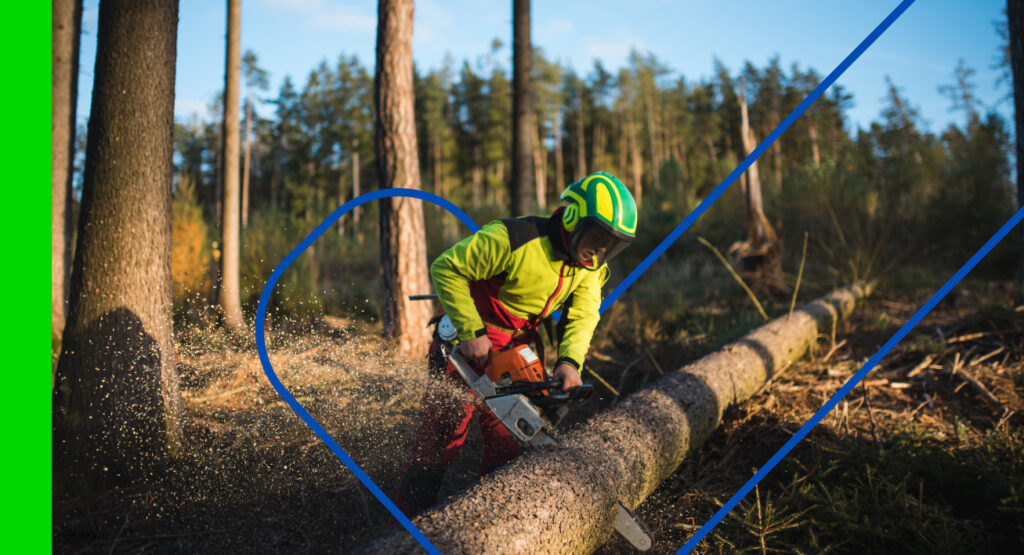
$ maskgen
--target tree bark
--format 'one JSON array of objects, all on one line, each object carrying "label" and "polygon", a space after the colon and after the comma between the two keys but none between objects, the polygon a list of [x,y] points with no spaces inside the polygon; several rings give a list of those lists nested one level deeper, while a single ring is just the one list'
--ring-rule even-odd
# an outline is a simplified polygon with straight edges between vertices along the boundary
[{"label": "tree bark", "polygon": [[578,81],[576,85],[577,105],[576,122],[576,169],[577,175],[573,176],[572,181],[580,179],[587,175],[587,170],[585,152],[584,112],[582,93],[582,84]]},{"label": "tree bark", "polygon": [[562,109],[560,104],[556,109],[556,121],[554,126],[555,146],[555,183],[556,191],[559,195],[564,191],[565,183],[565,176],[563,142],[562,138],[563,126]]},{"label": "tree bark", "polygon": [[250,98],[247,96],[245,102],[246,121],[245,134],[245,147],[243,159],[241,195],[241,225],[242,229],[246,229],[248,224],[248,219],[250,192],[251,153],[252,149],[252,107]]},{"label": "tree bark", "polygon": [[819,150],[817,129],[813,119],[809,119],[808,122],[809,137],[811,146],[812,160],[815,167],[820,166],[820,154]]},{"label": "tree bark", "polygon": [[648,134],[651,162],[652,160],[650,176],[651,181],[650,185],[656,190],[660,189],[659,185],[661,165],[663,162],[660,158],[660,147],[658,143],[658,126],[655,119],[655,108],[653,98],[653,91],[654,85],[652,81],[644,86],[644,98],[647,114]]},{"label": "tree bark", "polygon": [[637,207],[641,206],[643,198],[643,162],[636,131],[636,126],[633,117],[631,108],[627,107],[626,132],[630,157],[630,168],[634,199]]},{"label": "tree bark", "polygon": [[[770,278],[761,282],[767,284],[781,269],[781,245],[774,229],[764,214],[762,191],[756,160],[749,167],[743,177],[742,186],[744,205],[745,240],[737,242],[730,247],[729,252],[737,255],[742,262],[742,270],[749,272],[756,272],[763,278]],[[758,144],[749,123],[745,86],[743,91],[736,95],[740,107],[741,117],[741,138],[744,157],[751,154]]]},{"label": "tree bark", "polygon": [[[342,158],[338,164],[338,205],[339,207],[346,202],[346,196],[344,180],[344,163]],[[339,238],[344,237],[345,233],[345,220],[343,218],[337,222],[337,234]],[[339,145],[339,151],[343,148]]]},{"label": "tree bark", "polygon": [[[616,408],[600,413],[562,435],[557,446],[533,450],[483,480],[446,505],[422,514],[412,521],[442,553],[590,553],[601,545],[612,535],[617,499],[636,507],[713,433],[727,408],[753,396],[765,382],[806,352],[821,332],[829,330],[835,320],[850,315],[858,299],[868,294],[870,289],[857,285],[838,291],[771,322],[721,350],[670,373],[648,388],[625,398]],[[370,550],[379,553],[412,553],[418,543],[403,531],[377,541]]]},{"label": "tree bark", "polygon": [[174,354],[170,265],[173,110],[178,1],[174,0],[105,0],[99,7],[97,52],[80,219],[68,317],[53,399],[53,475],[55,495],[137,483],[154,479],[165,457],[180,447],[182,406]]},{"label": "tree bark", "polygon": [[527,215],[531,210],[532,175],[534,165],[533,138],[535,133],[533,100],[532,67],[532,51],[530,25],[530,0],[513,0],[513,136],[512,175],[510,191],[512,215],[516,217]]},{"label": "tree bark", "polygon": [[[1016,178],[1017,192],[1017,203],[1018,209],[1024,205],[1024,7],[1018,0],[1007,0],[1008,34],[1014,96],[1016,140],[1015,147],[1017,166]],[[1018,303],[1024,301],[1024,226],[1021,226],[1018,237],[1019,259],[1017,282],[1017,297]]]},{"label": "tree bark", "polygon": [[79,50],[82,10],[82,0],[54,0],[52,10],[52,109],[51,113],[52,139],[52,332],[54,355],[58,354],[60,339],[65,323],[65,310],[70,290],[69,274],[71,270],[71,211],[73,168],[76,122],[77,84]]},{"label": "tree bark", "polygon": [[546,212],[547,190],[546,178],[547,162],[547,152],[540,134],[541,125],[532,125],[535,137],[533,156],[533,163],[535,178],[535,199],[540,213]]},{"label": "tree bark", "polygon": [[[375,86],[377,163],[381,186],[420,189],[420,179],[414,109],[412,42],[414,9],[412,0],[380,0],[378,4],[378,21]],[[408,300],[408,295],[429,293],[430,283],[427,267],[423,212],[421,201],[408,198],[381,199],[380,218],[383,337],[397,341],[400,352],[411,358],[425,356],[430,337],[423,330],[431,315],[431,304]]]},{"label": "tree bark", "polygon": [[[353,139],[352,169],[353,193],[353,199],[361,195],[360,182],[360,167],[359,144],[358,139]],[[360,207],[353,208],[352,226],[358,246],[363,244],[363,236],[360,224]]]},{"label": "tree bark", "polygon": [[239,266],[239,226],[240,222],[239,173],[239,120],[238,115],[240,60],[240,0],[227,0],[227,29],[222,158],[223,162],[223,190],[221,278],[219,290],[219,302],[223,325],[234,333],[240,334],[245,331],[240,302]]}]

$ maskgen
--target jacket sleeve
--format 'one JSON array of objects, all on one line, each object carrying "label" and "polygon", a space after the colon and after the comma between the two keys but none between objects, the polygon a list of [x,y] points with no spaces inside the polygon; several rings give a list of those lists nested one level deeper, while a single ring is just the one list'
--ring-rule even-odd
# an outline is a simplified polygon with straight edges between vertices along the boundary
[{"label": "jacket sleeve", "polygon": [[563,316],[567,321],[559,346],[559,362],[569,363],[579,370],[585,358],[595,329],[600,319],[601,289],[611,273],[606,264],[597,271],[584,271],[585,275],[582,282],[573,293],[573,301]]},{"label": "jacket sleeve", "polygon": [[486,225],[474,234],[457,243],[440,255],[430,266],[430,274],[440,303],[456,328],[460,341],[470,340],[485,334],[486,330],[470,293],[469,282],[488,279],[509,269],[511,258],[508,231],[503,222],[495,221]]}]

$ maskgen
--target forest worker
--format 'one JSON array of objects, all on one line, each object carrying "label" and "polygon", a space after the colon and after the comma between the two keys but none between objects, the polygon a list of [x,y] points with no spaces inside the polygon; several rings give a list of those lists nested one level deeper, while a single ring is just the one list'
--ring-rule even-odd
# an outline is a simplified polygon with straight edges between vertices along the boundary
[{"label": "forest worker", "polygon": [[[638,214],[631,193],[617,177],[599,171],[569,185],[559,198],[568,202],[548,217],[533,216],[495,220],[442,253],[431,265],[430,272],[440,304],[457,330],[461,353],[481,376],[491,352],[532,342],[539,345],[538,324],[558,308],[562,315],[557,331],[559,346],[553,377],[562,380],[564,392],[581,385],[580,371],[600,315],[601,289],[610,274],[606,263],[634,240]],[[432,378],[423,399],[422,419],[411,457],[397,487],[396,503],[409,515],[416,514],[434,504],[445,471],[465,441],[475,405],[445,393],[444,382],[465,389],[465,383],[442,354],[436,337],[430,348]],[[486,408],[479,413],[483,452],[478,478],[511,461],[520,453],[520,444]]]}]

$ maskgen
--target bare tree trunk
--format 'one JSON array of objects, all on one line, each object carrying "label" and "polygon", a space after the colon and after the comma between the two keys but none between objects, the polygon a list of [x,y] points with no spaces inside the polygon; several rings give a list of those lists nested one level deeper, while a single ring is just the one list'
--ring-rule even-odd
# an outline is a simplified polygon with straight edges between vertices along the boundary
[{"label": "bare tree trunk", "polygon": [[630,165],[634,199],[637,206],[641,206],[643,195],[643,161],[638,142],[636,127],[631,110],[627,107],[627,120],[626,124],[627,130],[627,139],[631,163]]},{"label": "bare tree trunk", "polygon": [[475,143],[473,153],[473,165],[471,169],[472,197],[472,204],[474,208],[480,208],[483,204],[484,196],[483,185],[484,178],[482,164],[482,153],[480,143]]},{"label": "bare tree trunk", "polygon": [[[766,230],[762,222],[766,219],[763,214],[763,205],[758,168],[758,164],[755,160],[744,174],[746,183],[744,199],[745,215],[744,219],[747,239],[753,245],[758,245],[766,240]],[[745,92],[737,95],[741,113],[741,137],[744,156],[749,156],[756,147],[756,140],[749,124],[748,109]]]},{"label": "bare tree trunk", "polygon": [[223,175],[224,189],[221,234],[222,239],[221,276],[219,291],[219,305],[223,325],[233,333],[240,334],[245,331],[240,302],[239,259],[239,214],[240,210],[239,187],[239,130],[238,111],[240,64],[240,0],[227,0],[227,28],[223,134]]},{"label": "bare tree trunk", "polygon": [[604,128],[596,119],[593,126],[591,166],[596,172],[605,167],[603,162],[604,154],[605,133]]},{"label": "bare tree trunk", "polygon": [[71,252],[71,223],[72,187],[76,122],[77,84],[79,50],[82,10],[82,0],[54,0],[52,10],[52,102],[51,109],[52,141],[52,304],[52,323],[53,371],[55,371],[61,336],[65,323],[65,309],[70,290]]},{"label": "bare tree trunk", "polygon": [[547,188],[546,181],[547,159],[547,152],[540,135],[540,126],[533,124],[533,128],[535,135],[535,145],[533,153],[533,163],[535,175],[535,181],[536,203],[541,213],[546,212],[546,206]]},{"label": "bare tree trunk", "polygon": [[[346,201],[345,187],[344,182],[344,167],[343,159],[339,157],[338,168],[338,207],[342,206]],[[337,223],[337,232],[339,239],[345,236],[345,219],[340,219]]]},{"label": "bare tree trunk", "polygon": [[564,156],[562,134],[563,120],[562,118],[561,105],[558,106],[556,114],[556,120],[554,129],[555,145],[555,185],[557,194],[561,194],[565,187],[565,177]]},{"label": "bare tree trunk", "polygon": [[[731,246],[728,252],[737,254],[743,262],[743,270],[762,273],[762,277],[771,278],[781,269],[781,246],[776,233],[764,213],[761,184],[758,176],[757,162],[755,160],[744,174],[744,220],[746,239]],[[749,156],[756,147],[757,142],[749,123],[745,87],[737,96],[741,114],[741,136],[744,156]]]},{"label": "bare tree trunk", "polygon": [[178,5],[176,0],[105,0],[99,7],[96,63],[81,210],[68,316],[53,398],[53,477],[55,494],[72,493],[154,480],[166,457],[180,449],[182,406],[174,355],[170,264],[174,86]]},{"label": "bare tree trunk", "polygon": [[[603,412],[561,435],[557,446],[533,450],[485,478],[457,498],[412,520],[415,525],[442,553],[590,553],[605,543],[612,533],[618,499],[635,508],[717,429],[727,408],[750,398],[771,378],[800,357],[815,343],[819,333],[828,331],[834,322],[849,315],[869,289],[857,285],[838,291],[760,327],[733,344],[666,375],[650,387],[628,397],[612,409]],[[378,540],[368,551],[379,553],[412,553],[419,547],[414,538],[403,531]]]},{"label": "bare tree trunk", "polygon": [[536,132],[534,122],[532,70],[532,50],[530,26],[530,0],[513,0],[513,145],[510,195],[511,199],[511,211],[513,216],[523,216],[530,212],[532,185],[530,176],[533,172],[534,156],[533,139]]},{"label": "bare tree trunk", "polygon": [[577,99],[576,136],[576,169],[577,175],[573,176],[573,181],[580,179],[588,174],[587,169],[585,154],[584,111],[582,96],[582,86],[577,81],[576,91]]},{"label": "bare tree trunk", "polygon": [[252,120],[252,107],[250,98],[246,96],[245,105],[246,116],[245,141],[245,145],[243,161],[241,199],[241,223],[242,229],[246,229],[248,225],[248,221],[250,186],[251,158]]},{"label": "bare tree trunk", "polygon": [[[360,167],[359,144],[358,139],[353,139],[352,169],[353,193],[353,199],[361,195],[360,182]],[[360,207],[355,207],[352,212],[353,229],[358,245],[362,245],[364,240],[360,224]]]},{"label": "bare tree trunk", "polygon": [[[1017,168],[1016,176],[1017,184],[1017,203],[1018,209],[1024,205],[1024,7],[1018,0],[1007,0],[1007,10],[1009,38],[1009,46],[1014,94],[1016,141],[1015,148]],[[1019,230],[1018,248],[1020,257],[1017,280],[1017,302],[1024,302],[1024,225]]]},{"label": "bare tree trunk", "polygon": [[[704,139],[704,142],[708,150],[710,159],[713,164],[717,164],[718,161],[717,150],[712,139],[706,136]],[[717,176],[715,176],[715,180],[718,180]]]},{"label": "bare tree trunk", "polygon": [[809,133],[812,155],[812,159],[814,166],[820,166],[820,158],[817,129],[813,119],[809,119]]},{"label": "bare tree trunk", "polygon": [[659,157],[660,149],[657,139],[658,135],[657,127],[655,119],[655,109],[652,90],[654,84],[650,84],[644,87],[644,99],[647,110],[648,135],[651,161],[652,161],[650,176],[652,185],[656,191],[659,187],[660,172],[662,161]]},{"label": "bare tree trunk", "polygon": [[[412,48],[413,20],[413,0],[380,0],[378,4],[378,24],[375,90],[377,151],[377,162],[381,186],[420,189],[420,179],[414,111]],[[431,289],[427,265],[423,212],[421,201],[408,198],[381,199],[380,216],[383,336],[388,339],[397,339],[400,352],[409,357],[423,357],[427,350],[429,336],[423,329],[431,315],[431,305],[409,300],[408,295],[426,293]]]},{"label": "bare tree trunk", "polygon": [[617,118],[618,128],[618,155],[619,155],[617,171],[622,175],[626,175],[629,166],[628,159],[629,153],[627,135],[629,130],[624,117]]}]

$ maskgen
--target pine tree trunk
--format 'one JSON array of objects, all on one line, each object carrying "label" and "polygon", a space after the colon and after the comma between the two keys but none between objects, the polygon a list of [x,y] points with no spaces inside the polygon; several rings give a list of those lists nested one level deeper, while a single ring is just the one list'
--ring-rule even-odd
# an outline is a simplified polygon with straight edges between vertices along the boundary
[{"label": "pine tree trunk", "polygon": [[605,136],[604,127],[597,121],[595,121],[593,127],[591,166],[596,171],[600,171],[604,167],[604,150]]},{"label": "pine tree trunk", "polygon": [[533,162],[535,177],[535,198],[539,211],[542,213],[546,211],[547,190],[546,180],[547,160],[547,153],[546,148],[540,137],[540,125],[533,125],[535,136],[533,156]]},{"label": "pine tree trunk", "polygon": [[[761,278],[768,278],[759,280],[761,284],[767,285],[781,269],[781,244],[775,231],[764,214],[762,190],[758,172],[758,165],[755,160],[744,174],[744,220],[746,239],[731,246],[729,251],[737,254],[742,261],[744,271],[759,273]],[[741,138],[744,157],[749,156],[758,144],[749,123],[745,90],[737,96],[741,114]]]},{"label": "pine tree trunk", "polygon": [[650,177],[652,186],[656,191],[659,187],[660,172],[662,161],[659,157],[660,151],[657,138],[658,136],[657,126],[655,118],[655,108],[653,100],[652,85],[644,88],[644,97],[647,114],[648,133],[651,163]]},{"label": "pine tree trunk", "polygon": [[170,263],[173,112],[177,19],[177,0],[105,0],[99,7],[97,55],[76,257],[71,280],[70,304],[53,399],[54,493],[74,493],[154,480],[166,457],[180,449],[182,406],[174,355]]},{"label": "pine tree trunk", "polygon": [[533,139],[535,134],[532,82],[532,50],[530,26],[530,0],[513,0],[513,147],[510,195],[512,215],[516,217],[527,215],[531,210],[532,177],[534,161]]},{"label": "pine tree trunk", "polygon": [[[360,182],[360,167],[359,144],[358,139],[353,139],[352,167],[353,199],[361,195]],[[362,245],[364,240],[360,224],[360,207],[355,207],[352,212],[352,221],[353,229],[358,245]]]},{"label": "pine tree trunk", "polygon": [[241,225],[242,229],[246,229],[248,225],[248,217],[250,197],[250,182],[252,141],[252,107],[250,98],[247,96],[245,102],[246,121],[245,134],[245,147],[243,159],[241,196]]},{"label": "pine tree trunk", "polygon": [[52,109],[51,113],[52,137],[52,298],[52,332],[54,363],[59,352],[60,339],[65,323],[65,310],[70,290],[71,252],[71,199],[76,122],[77,84],[82,5],[81,0],[54,0],[52,8]]},{"label": "pine tree trunk", "polygon": [[240,221],[239,174],[239,124],[238,115],[240,60],[240,0],[227,0],[227,28],[223,134],[223,210],[221,230],[222,244],[221,267],[221,278],[219,290],[219,305],[223,325],[233,333],[242,334],[245,330],[240,301],[239,258],[239,225]]},{"label": "pine tree trunk", "polygon": [[809,135],[811,146],[813,166],[820,166],[820,155],[819,150],[817,129],[813,119],[809,119]]},{"label": "pine tree trunk", "polygon": [[[344,164],[342,159],[339,159],[338,168],[338,195],[337,202],[339,207],[343,205],[346,201],[345,187],[344,182]],[[339,239],[345,236],[345,219],[340,219],[337,223],[337,232]]]},{"label": "pine tree trunk", "polygon": [[[804,354],[839,319],[847,317],[870,288],[857,285],[837,291],[761,327],[720,350],[666,375],[654,384],[561,435],[556,446],[532,450],[482,480],[466,492],[437,509],[427,511],[412,521],[441,553],[590,553],[602,545],[613,533],[613,523],[618,499],[635,509],[691,454],[698,449],[719,425],[727,408],[751,398],[766,382]],[[415,539],[403,530],[377,541],[368,551],[376,553],[411,553],[419,550]]]},{"label": "pine tree trunk", "polygon": [[[413,18],[413,0],[380,0],[378,4],[378,21],[375,93],[376,110],[377,162],[381,186],[420,189],[420,179],[414,111],[412,48]],[[431,315],[431,304],[408,300],[408,295],[428,293],[431,289],[427,265],[422,202],[408,197],[380,200],[381,273],[383,294],[382,311],[383,336],[397,341],[400,352],[411,358],[425,356],[430,336],[423,329]]]},{"label": "pine tree trunk", "polygon": [[[1009,38],[1009,46],[1014,94],[1016,141],[1015,148],[1017,167],[1016,177],[1017,183],[1017,203],[1018,209],[1024,205],[1024,6],[1018,0],[1007,0],[1007,10]],[[1017,280],[1017,302],[1024,302],[1024,226],[1020,226],[1018,244],[1020,256]]]},{"label": "pine tree trunk", "polygon": [[576,117],[576,171],[577,175],[573,176],[572,182],[582,178],[588,174],[586,165],[585,150],[584,115],[582,95],[582,88],[578,83],[576,88],[577,94],[577,105],[578,107]]},{"label": "pine tree trunk", "polygon": [[472,204],[474,208],[479,208],[483,205],[484,195],[484,178],[482,164],[482,153],[480,145],[478,141],[474,146],[473,155],[473,164],[471,170],[472,198]]},{"label": "pine tree trunk", "polygon": [[627,107],[627,113],[626,132],[631,163],[630,163],[633,194],[637,207],[641,206],[643,198],[643,162],[636,131],[636,127],[631,110]]},{"label": "pine tree trunk", "polygon": [[[758,164],[755,160],[744,174],[746,181],[744,200],[745,214],[744,218],[747,240],[753,245],[758,245],[764,241],[766,232],[762,223],[764,219],[761,186],[758,169]],[[743,157],[749,156],[756,147],[756,140],[749,125],[748,110],[745,94],[741,94],[736,96],[739,102],[741,114],[741,136],[743,152]]]},{"label": "pine tree trunk", "polygon": [[565,185],[565,167],[563,145],[563,122],[561,109],[561,105],[557,108],[556,117],[555,130],[554,134],[555,138],[555,183],[556,191],[559,195],[564,191]]}]

